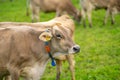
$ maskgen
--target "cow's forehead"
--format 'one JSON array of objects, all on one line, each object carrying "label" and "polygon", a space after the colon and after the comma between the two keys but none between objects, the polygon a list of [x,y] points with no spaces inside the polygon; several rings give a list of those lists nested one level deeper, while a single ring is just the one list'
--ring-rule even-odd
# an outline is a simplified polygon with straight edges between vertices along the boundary
[{"label": "cow's forehead", "polygon": [[52,28],[55,30],[57,30],[63,33],[70,34],[71,33],[70,30],[71,29],[69,29],[63,25],[59,26],[56,25]]},{"label": "cow's forehead", "polygon": [[57,30],[61,30],[60,29],[56,24],[53,28],[53,29]]}]

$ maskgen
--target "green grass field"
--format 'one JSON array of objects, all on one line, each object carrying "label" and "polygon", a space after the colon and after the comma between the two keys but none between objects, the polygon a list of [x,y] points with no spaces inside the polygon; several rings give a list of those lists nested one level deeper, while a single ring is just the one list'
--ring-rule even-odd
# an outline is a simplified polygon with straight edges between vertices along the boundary
[{"label": "green grass field", "polygon": [[[110,23],[110,19],[108,19],[108,23],[104,26],[102,24],[103,18],[104,20],[105,11],[103,10],[99,10],[97,11],[93,11],[92,22],[93,20],[93,28],[89,28],[87,25],[87,28],[84,28],[83,25],[77,24],[76,22],[75,38],[75,42],[79,44],[81,47],[81,51],[80,53],[75,55],[76,64],[75,66],[76,80],[120,80],[120,15],[116,15],[115,17],[116,23],[115,25],[111,25]],[[11,2],[8,0],[0,0],[0,22],[6,21],[23,22],[31,22],[31,20],[30,16],[26,16],[26,0],[15,0],[12,2]],[[41,80],[55,80],[56,74],[56,69],[55,67],[51,67],[50,63],[48,63],[44,74]],[[63,65],[61,77],[61,80],[69,80],[71,79],[70,75],[71,75],[68,68],[68,63],[64,61]],[[41,21],[47,21],[55,17],[55,13],[47,13],[47,14],[42,12],[40,15],[41,19]],[[79,7],[78,0],[72,0],[75,6],[80,9]],[[88,21],[87,22],[88,24]]]}]

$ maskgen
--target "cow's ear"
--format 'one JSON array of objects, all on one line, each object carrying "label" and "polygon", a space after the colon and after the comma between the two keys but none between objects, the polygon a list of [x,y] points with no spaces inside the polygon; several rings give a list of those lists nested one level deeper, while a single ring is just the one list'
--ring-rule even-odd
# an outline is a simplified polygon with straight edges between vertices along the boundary
[{"label": "cow's ear", "polygon": [[51,29],[48,29],[46,30],[42,33],[39,35],[39,39],[43,41],[50,41],[52,37],[52,34]]}]

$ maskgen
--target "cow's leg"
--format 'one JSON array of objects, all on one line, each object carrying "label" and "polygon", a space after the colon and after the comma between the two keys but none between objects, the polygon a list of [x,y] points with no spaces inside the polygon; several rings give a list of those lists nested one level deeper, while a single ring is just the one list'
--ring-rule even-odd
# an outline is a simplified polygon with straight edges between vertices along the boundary
[{"label": "cow's leg", "polygon": [[111,12],[110,10],[111,20],[111,24],[115,24],[115,20],[114,17],[116,13],[117,15],[117,9],[116,8],[112,8]]},{"label": "cow's leg", "polygon": [[40,80],[41,76],[42,76],[45,69],[45,66],[47,65],[39,65],[39,63],[34,63],[36,64],[32,64],[34,65],[30,67],[26,67],[21,70],[21,73],[25,74],[23,73],[27,74],[22,78],[25,80]]},{"label": "cow's leg", "polygon": [[26,0],[26,16],[29,16],[29,10],[30,0]]},{"label": "cow's leg", "polygon": [[38,22],[39,20],[39,13],[40,9],[39,11],[39,6],[35,5],[34,3],[30,2],[30,4],[31,8],[30,6],[32,14],[31,16],[32,18],[32,22]]},{"label": "cow's leg", "polygon": [[115,13],[111,13],[111,24],[114,24],[115,23],[114,14]]},{"label": "cow's leg", "polygon": [[91,16],[92,10],[90,8],[87,12],[88,19],[89,23],[89,27],[92,27],[92,21]]},{"label": "cow's leg", "polygon": [[[32,79],[34,78],[27,76],[22,79],[24,80],[36,80],[37,79]],[[37,80],[40,80],[38,78]]]},{"label": "cow's leg", "polygon": [[28,77],[24,77],[23,80],[40,80],[40,78],[35,76],[35,74],[32,75],[34,76]]},{"label": "cow's leg", "polygon": [[19,80],[19,76],[18,72],[17,72],[13,70],[14,71],[10,71],[11,79],[14,80]]},{"label": "cow's leg", "polygon": [[1,70],[0,75],[0,80],[3,80],[3,72]]},{"label": "cow's leg", "polygon": [[75,64],[74,55],[66,55],[67,60],[69,64],[70,69],[72,77],[72,80],[75,80],[75,69],[74,68]]},{"label": "cow's leg", "polygon": [[24,80],[34,80],[32,78],[26,77],[24,78],[22,79]]},{"label": "cow's leg", "polygon": [[86,27],[86,14],[85,10],[82,10],[81,12],[82,16],[83,26]]},{"label": "cow's leg", "polygon": [[5,76],[5,80],[11,80],[11,76]]},{"label": "cow's leg", "polygon": [[0,80],[3,80],[3,76],[0,76]]},{"label": "cow's leg", "polygon": [[57,73],[56,76],[56,80],[60,80],[60,77],[62,65],[62,61],[57,59],[56,60],[56,69]]},{"label": "cow's leg", "polygon": [[57,8],[56,13],[56,17],[58,17],[62,15],[62,10],[59,8]]},{"label": "cow's leg", "polygon": [[32,12],[32,22],[38,22],[39,20],[39,8],[37,7],[33,9]]},{"label": "cow's leg", "polygon": [[[19,69],[12,64],[13,65],[8,65],[8,67],[7,68],[10,74],[12,80],[19,80],[20,74]],[[12,63],[11,61],[10,63]]]},{"label": "cow's leg", "polygon": [[109,7],[106,12],[106,13],[104,20],[104,24],[103,22],[104,26],[107,22],[108,17],[110,14],[110,12]]},{"label": "cow's leg", "polygon": [[41,76],[40,75],[41,73],[38,74],[38,72],[29,72],[31,73],[27,73],[29,74],[24,77],[23,76],[23,80],[40,80]]},{"label": "cow's leg", "polygon": [[30,75],[32,76],[25,76],[27,77],[23,79],[25,80],[40,80],[40,76],[41,77],[36,71],[36,73],[34,72]]}]

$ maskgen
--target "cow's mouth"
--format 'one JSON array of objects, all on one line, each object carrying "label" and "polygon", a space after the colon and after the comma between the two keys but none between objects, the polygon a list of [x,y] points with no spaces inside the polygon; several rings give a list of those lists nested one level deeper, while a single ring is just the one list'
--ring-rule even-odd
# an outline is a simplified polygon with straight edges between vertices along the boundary
[{"label": "cow's mouth", "polygon": [[62,55],[66,55],[76,53],[80,52],[80,46],[78,45],[76,45],[71,48],[66,52],[58,52],[54,53],[53,57],[57,57]]}]

